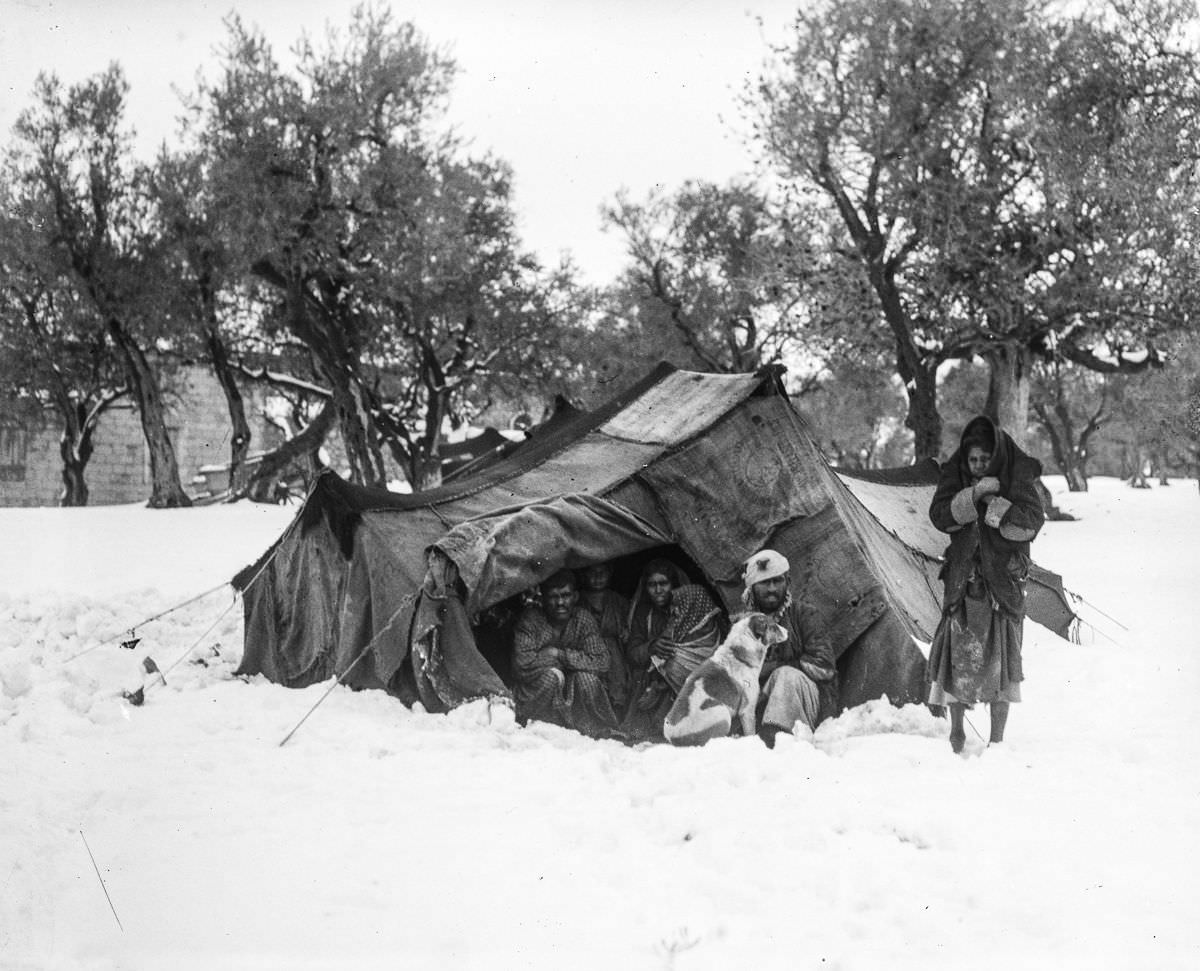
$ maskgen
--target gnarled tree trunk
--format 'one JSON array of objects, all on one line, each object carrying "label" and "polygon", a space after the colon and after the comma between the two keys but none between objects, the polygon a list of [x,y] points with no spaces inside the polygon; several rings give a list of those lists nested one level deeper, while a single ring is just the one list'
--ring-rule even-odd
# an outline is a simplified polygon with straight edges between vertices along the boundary
[{"label": "gnarled tree trunk", "polygon": [[166,424],[163,398],[157,377],[138,344],[117,319],[109,318],[107,330],[122,358],[130,391],[137,405],[150,458],[151,494],[147,504],[152,508],[171,508],[192,506],[192,501],[182,487],[177,459]]},{"label": "gnarled tree trunk", "polygon": [[1061,383],[1057,388],[1053,409],[1048,408],[1042,401],[1034,404],[1034,410],[1050,441],[1052,452],[1071,492],[1088,492],[1087,468],[1091,436],[1098,430],[1103,419],[1106,395],[1102,395],[1100,404],[1090,416],[1084,428],[1077,433]]},{"label": "gnarled tree trunk", "polygon": [[206,338],[211,366],[224,394],[230,418],[231,434],[229,483],[235,482],[248,454],[251,441],[251,430],[246,417],[244,401],[229,360],[228,352],[218,330],[213,326],[208,331]]},{"label": "gnarled tree trunk", "polygon": [[62,420],[62,428],[59,445],[62,468],[60,474],[64,488],[59,497],[59,505],[63,507],[82,507],[88,504],[90,493],[85,476],[86,469],[94,450],[94,434],[100,418],[112,403],[124,396],[126,389],[122,386],[103,390],[90,401],[78,400],[66,383],[60,383],[54,394],[55,404]]},{"label": "gnarled tree trunk", "polygon": [[914,433],[914,457],[917,462],[927,458],[937,459],[940,454],[943,422],[937,408],[936,391],[936,372],[921,368],[912,372],[911,376],[902,374],[908,395],[908,410],[904,424]]},{"label": "gnarled tree trunk", "polygon": [[984,410],[1013,440],[1019,446],[1024,448],[1027,442],[1032,370],[1032,355],[1027,347],[1014,343],[1001,343],[988,350],[983,356],[989,368],[989,388]]},{"label": "gnarled tree trunk", "polygon": [[271,485],[276,476],[294,462],[306,456],[311,456],[321,447],[334,423],[336,409],[330,399],[306,427],[275,449],[263,456],[253,467],[243,466],[237,480],[231,479],[231,499],[248,497],[256,501],[274,501]]},{"label": "gnarled tree trunk", "polygon": [[93,427],[85,425],[75,428],[65,428],[60,437],[60,454],[62,461],[61,477],[63,484],[63,490],[59,499],[59,505],[63,507],[83,507],[88,504],[89,492],[85,477],[85,471],[93,451]]},{"label": "gnarled tree trunk", "polygon": [[1145,448],[1138,443],[1134,449],[1132,468],[1128,477],[1128,483],[1131,487],[1139,489],[1150,489],[1150,484],[1146,478],[1147,457]]},{"label": "gnarled tree trunk", "polygon": [[286,292],[289,328],[310,352],[317,372],[328,386],[353,482],[385,488],[387,479],[386,468],[374,416],[381,404],[363,379],[356,319],[351,311],[338,311],[340,293],[334,280],[324,278],[321,292],[324,303],[310,294],[301,278],[294,273],[285,274],[266,261],[260,261],[253,266],[254,273]]},{"label": "gnarled tree trunk", "polygon": [[1069,492],[1088,492],[1088,486],[1085,463],[1078,454],[1073,437],[1072,429],[1068,426],[1063,428],[1057,427],[1043,407],[1039,404],[1036,409],[1042,421],[1043,427],[1050,441],[1051,449],[1055,461],[1066,480]]},{"label": "gnarled tree trunk", "polygon": [[318,363],[321,375],[330,385],[338,425],[353,481],[382,488],[386,486],[387,474],[372,413],[378,406],[356,372],[322,362]]}]

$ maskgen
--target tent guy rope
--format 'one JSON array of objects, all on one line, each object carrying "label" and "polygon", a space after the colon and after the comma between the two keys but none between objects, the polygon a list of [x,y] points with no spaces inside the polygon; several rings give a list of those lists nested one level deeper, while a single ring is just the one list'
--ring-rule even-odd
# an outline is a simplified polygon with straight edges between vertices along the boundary
[{"label": "tent guy rope", "polygon": [[114,918],[122,932],[124,929],[108,891],[97,863],[84,834],[81,828],[79,832],[93,866],[107,901],[113,914]]},{"label": "tent guy rope", "polygon": [[401,614],[418,599],[416,594],[404,599],[382,628],[374,634],[363,649],[350,663],[279,743],[277,747],[283,747],[297,732],[304,723],[326,699],[333,690],[340,685],[349,674],[374,647],[385,634],[390,631]]},{"label": "tent guy rope", "polygon": [[132,634],[139,628],[151,623],[209,596],[230,585],[228,581],[218,585],[123,629],[118,633],[107,638],[65,659],[62,663],[66,664],[99,648]]},{"label": "tent guy rope", "polygon": [[326,699],[335,688],[342,684],[344,679],[371,649],[374,645],[374,638],[338,677],[332,682],[326,690],[279,743],[277,747],[283,747],[296,733],[304,723]]},{"label": "tent guy rope", "polygon": [[1074,591],[1069,591],[1071,596],[1074,597],[1102,616],[1116,624],[1123,630],[1128,632],[1129,628],[1118,620],[1105,612],[1082,596]]},{"label": "tent guy rope", "polygon": [[199,637],[195,639],[187,649],[169,666],[161,672],[163,676],[171,671],[190,655],[196,648],[224,619],[238,602],[239,595],[236,591],[230,603]]},{"label": "tent guy rope", "polygon": [[[135,645],[141,639],[136,637],[136,630],[158,620],[232,585],[231,581],[225,581],[169,608],[152,615],[89,647],[65,659],[62,663],[67,664],[101,647],[127,637]],[[294,530],[299,519],[298,514],[289,523],[268,555],[245,585],[247,589],[258,580],[274,560],[284,539]],[[229,611],[242,593],[234,587],[234,600],[211,627],[196,642],[203,639]],[[194,643],[184,655],[166,670],[170,671],[197,646]]]}]

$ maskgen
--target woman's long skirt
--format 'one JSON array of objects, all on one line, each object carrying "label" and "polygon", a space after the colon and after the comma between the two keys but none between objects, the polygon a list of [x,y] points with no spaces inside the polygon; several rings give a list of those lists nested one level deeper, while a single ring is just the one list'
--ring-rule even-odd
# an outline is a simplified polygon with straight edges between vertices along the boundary
[{"label": "woman's long skirt", "polygon": [[1021,663],[1021,649],[1024,618],[992,606],[991,598],[986,595],[982,598],[966,597],[960,603],[943,614],[931,645],[928,667],[929,704],[1011,702],[1020,701]]}]

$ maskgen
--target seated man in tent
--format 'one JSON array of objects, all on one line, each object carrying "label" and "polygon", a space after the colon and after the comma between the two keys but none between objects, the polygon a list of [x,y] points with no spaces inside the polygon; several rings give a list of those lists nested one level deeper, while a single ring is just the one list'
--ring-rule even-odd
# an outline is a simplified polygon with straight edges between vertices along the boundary
[{"label": "seated man in tent", "polygon": [[514,693],[518,718],[524,721],[534,719],[555,723],[593,736],[607,736],[615,730],[617,723],[607,692],[604,678],[609,666],[609,653],[594,617],[578,605],[579,596],[574,575],[570,570],[560,570],[541,584],[541,605],[526,608],[515,628],[513,658]]},{"label": "seated man in tent", "polygon": [[605,680],[612,706],[619,716],[624,710],[628,701],[629,672],[625,656],[625,644],[627,639],[630,607],[630,601],[611,587],[612,567],[608,562],[590,564],[581,571],[583,582],[580,605],[591,613],[596,620],[609,654],[610,663]]},{"label": "seated man in tent", "polygon": [[790,565],[785,556],[773,550],[765,549],[746,560],[743,576],[745,589],[742,598],[747,610],[763,612],[788,631],[788,640],[771,646],[761,671],[758,715],[759,735],[768,747],[773,748],[778,732],[792,733],[797,725],[804,725],[809,733],[823,720],[837,713],[837,677],[833,655],[828,645],[820,640],[806,642],[801,631],[801,612],[790,591]]}]

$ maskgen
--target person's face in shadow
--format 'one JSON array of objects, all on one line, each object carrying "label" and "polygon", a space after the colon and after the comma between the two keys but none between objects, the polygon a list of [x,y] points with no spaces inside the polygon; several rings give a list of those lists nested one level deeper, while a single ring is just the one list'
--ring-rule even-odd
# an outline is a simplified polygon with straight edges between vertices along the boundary
[{"label": "person's face in shadow", "polygon": [[670,604],[672,586],[670,580],[665,574],[653,573],[646,578],[646,593],[651,603],[657,608],[665,608]]},{"label": "person's face in shadow", "polygon": [[553,624],[562,624],[568,619],[577,599],[577,594],[573,586],[567,584],[546,588],[542,593],[543,609],[546,616]]},{"label": "person's face in shadow", "polygon": [[984,476],[991,461],[992,456],[990,451],[980,446],[970,446],[967,455],[967,462],[969,471],[973,479],[979,479]]},{"label": "person's face in shadow", "polygon": [[588,591],[597,592],[607,589],[611,578],[611,569],[606,563],[590,565],[584,572],[584,582]]}]

